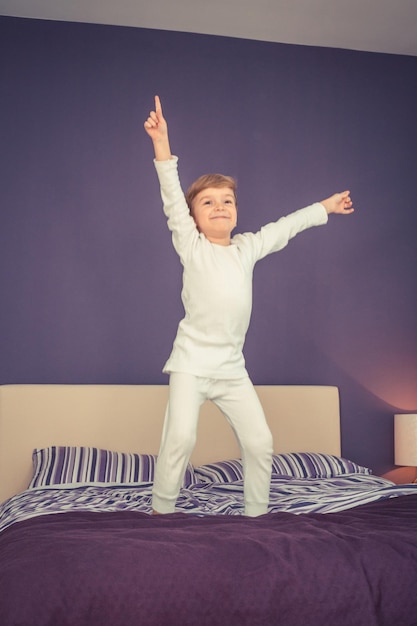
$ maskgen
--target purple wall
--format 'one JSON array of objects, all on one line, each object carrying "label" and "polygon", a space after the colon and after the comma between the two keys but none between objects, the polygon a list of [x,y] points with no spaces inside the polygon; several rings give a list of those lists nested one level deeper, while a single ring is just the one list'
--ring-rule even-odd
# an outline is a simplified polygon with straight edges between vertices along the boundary
[{"label": "purple wall", "polygon": [[169,352],[182,309],[179,297],[181,273],[163,218],[150,141],[143,131],[143,122],[153,104],[154,92],[162,97],[174,152],[179,155],[184,188],[201,173],[218,170],[236,176],[239,183],[239,230],[253,230],[283,214],[342,189],[351,188],[357,213],[349,217],[331,216],[329,225],[300,235],[287,249],[262,261],[255,270],[253,317],[246,344],[247,366],[256,384],[328,384],[340,387],[344,454],[381,472],[391,467],[393,412],[417,410],[416,163],[417,58],[118,27],[0,18],[1,162],[0,208],[1,212],[0,247],[1,330],[0,383],[161,383],[167,380],[160,370]]}]

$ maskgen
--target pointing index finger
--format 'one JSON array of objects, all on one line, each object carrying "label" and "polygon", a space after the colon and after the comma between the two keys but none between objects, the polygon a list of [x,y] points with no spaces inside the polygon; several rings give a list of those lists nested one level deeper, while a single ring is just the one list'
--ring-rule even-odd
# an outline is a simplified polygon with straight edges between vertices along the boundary
[{"label": "pointing index finger", "polygon": [[158,95],[155,95],[155,109],[157,113],[161,113],[162,115],[162,108],[160,99]]}]

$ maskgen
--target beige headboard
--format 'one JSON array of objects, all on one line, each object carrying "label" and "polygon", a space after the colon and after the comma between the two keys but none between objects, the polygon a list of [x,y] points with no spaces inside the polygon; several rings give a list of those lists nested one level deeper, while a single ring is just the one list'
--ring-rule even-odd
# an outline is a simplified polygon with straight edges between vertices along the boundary
[{"label": "beige headboard", "polygon": [[[31,477],[33,448],[54,445],[82,445],[127,452],[158,453],[160,437],[169,387],[162,385],[119,386],[115,385],[0,385],[0,501],[26,488]],[[327,386],[256,386],[274,437],[275,452],[310,451],[340,454],[340,425],[338,388]],[[195,466],[207,462],[240,457],[239,449],[231,428],[215,406],[208,401],[202,408],[197,443],[191,459]]]}]

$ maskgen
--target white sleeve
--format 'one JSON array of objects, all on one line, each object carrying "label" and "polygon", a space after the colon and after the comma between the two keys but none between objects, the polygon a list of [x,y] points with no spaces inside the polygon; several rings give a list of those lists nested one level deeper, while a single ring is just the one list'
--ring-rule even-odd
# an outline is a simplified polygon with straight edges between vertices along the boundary
[{"label": "white sleeve", "polygon": [[314,204],[299,210],[279,219],[278,221],[270,223],[261,228],[257,233],[247,233],[241,236],[243,238],[248,238],[252,248],[254,263],[271,253],[276,252],[282,249],[287,245],[289,241],[299,233],[311,227],[322,225],[327,223],[328,217],[327,211],[321,203],[314,203]]},{"label": "white sleeve", "polygon": [[168,226],[172,233],[172,239],[174,247],[179,256],[183,260],[187,250],[194,239],[198,238],[199,234],[194,220],[190,214],[181,185],[178,174],[178,158],[174,155],[170,160],[162,161],[153,160],[159,180],[164,212],[168,219]]}]

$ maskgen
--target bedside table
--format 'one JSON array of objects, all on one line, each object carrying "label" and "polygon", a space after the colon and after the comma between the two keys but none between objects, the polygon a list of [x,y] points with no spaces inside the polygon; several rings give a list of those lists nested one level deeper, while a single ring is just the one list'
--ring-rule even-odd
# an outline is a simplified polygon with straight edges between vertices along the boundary
[{"label": "bedside table", "polygon": [[417,482],[417,467],[407,466],[395,468],[381,476],[397,484],[407,484]]}]

